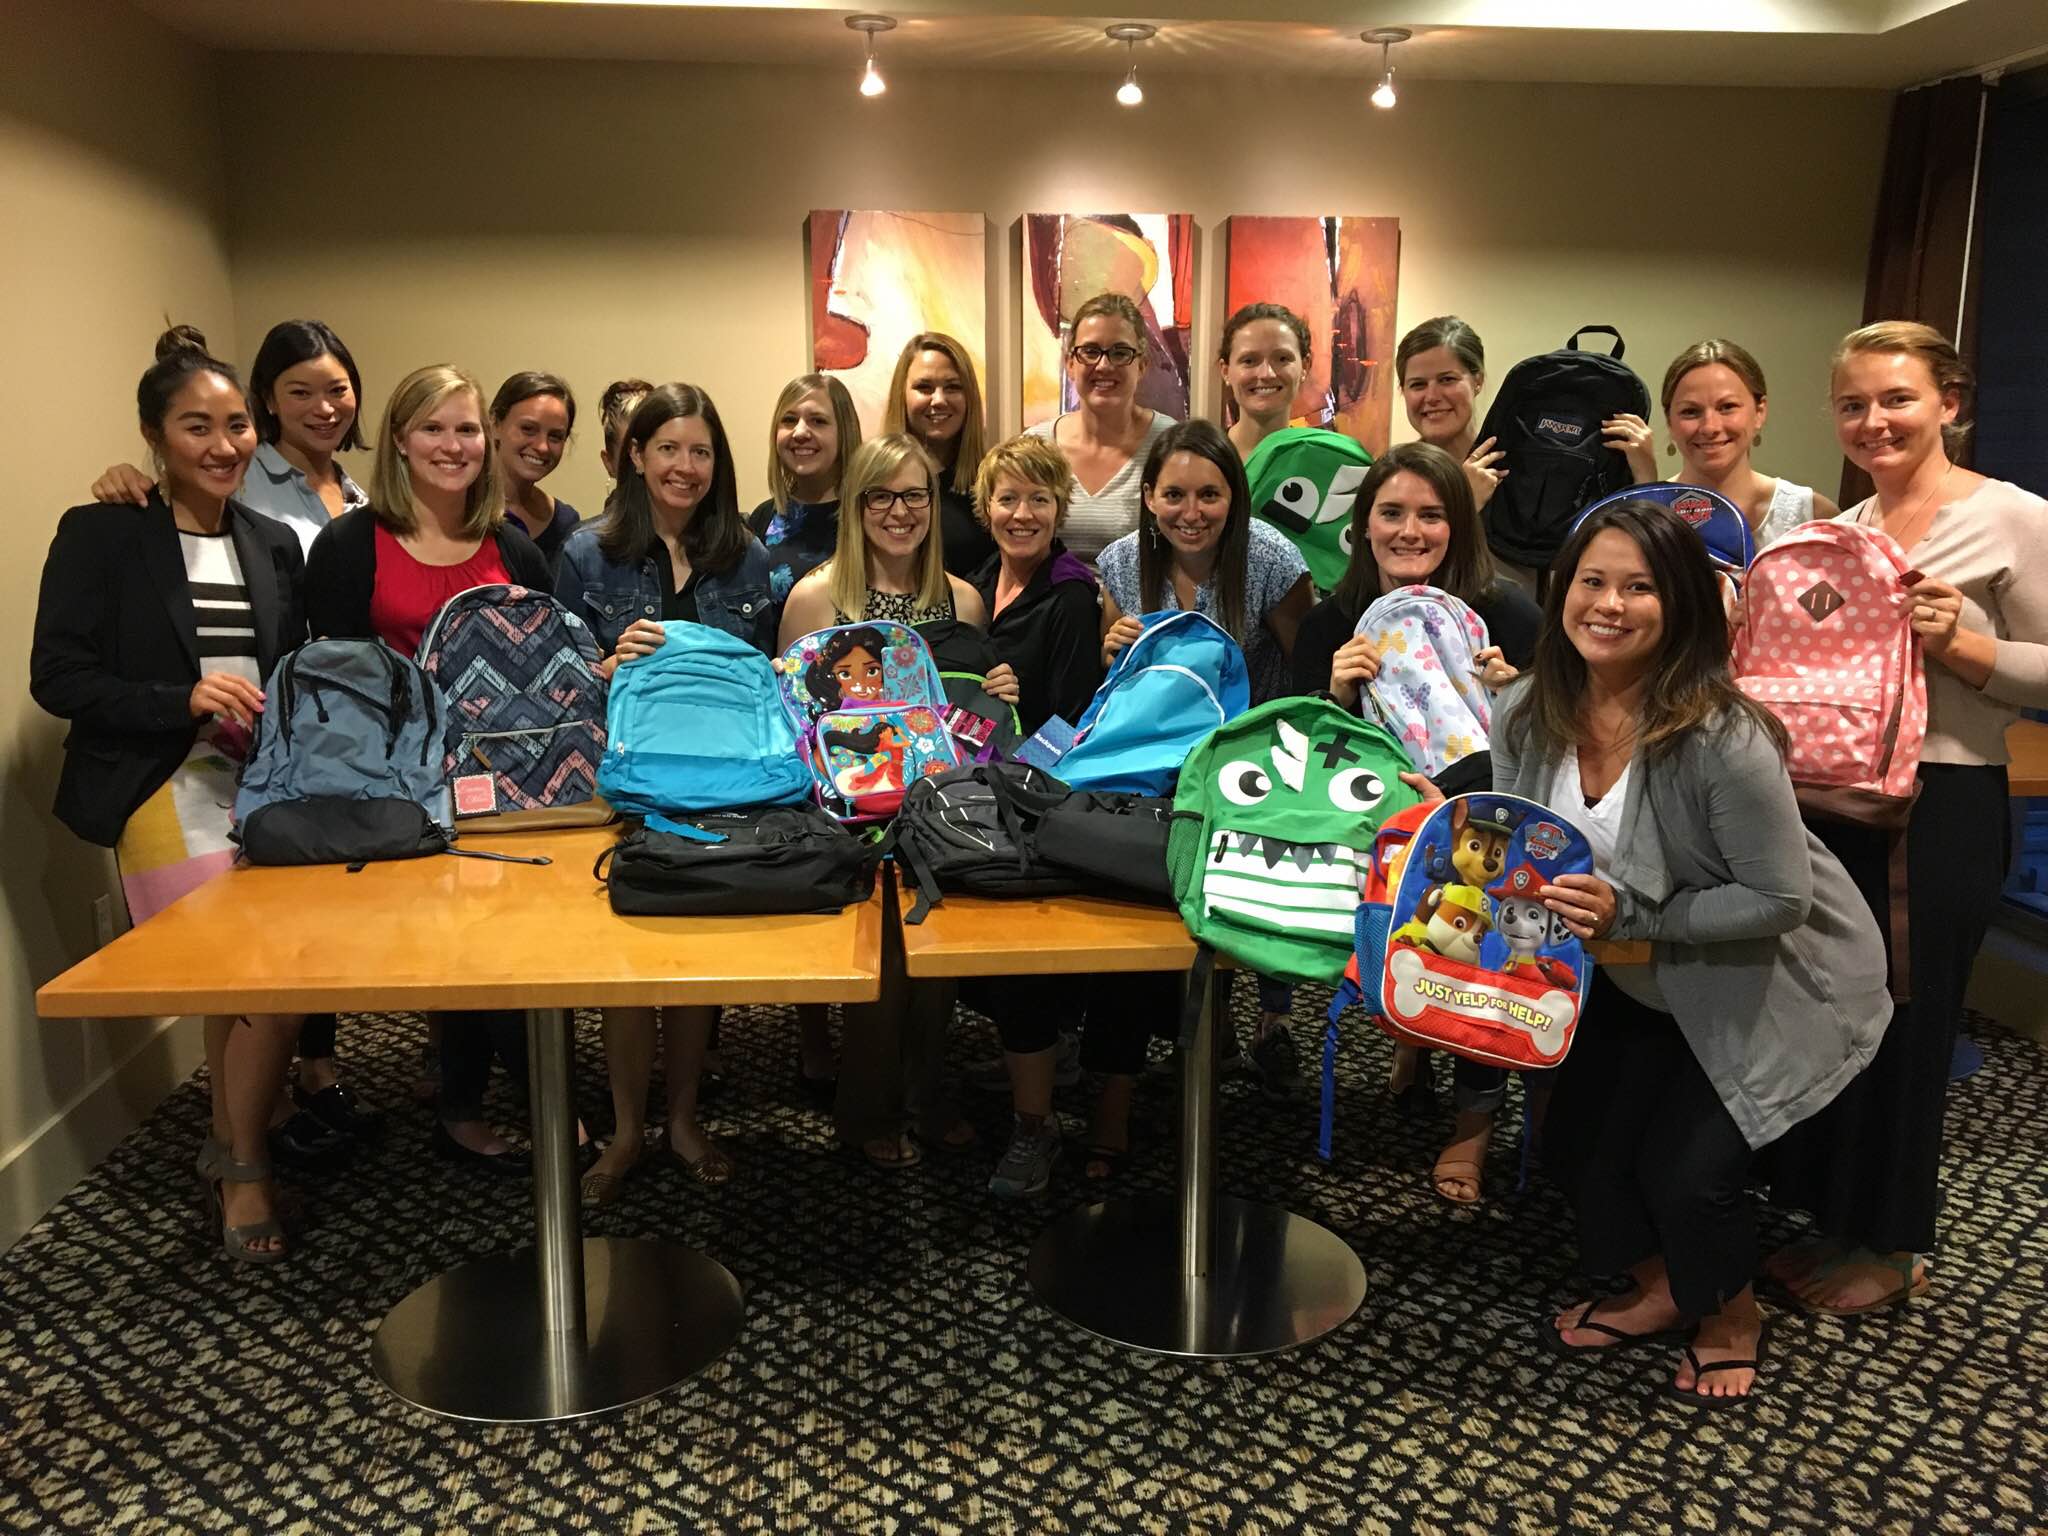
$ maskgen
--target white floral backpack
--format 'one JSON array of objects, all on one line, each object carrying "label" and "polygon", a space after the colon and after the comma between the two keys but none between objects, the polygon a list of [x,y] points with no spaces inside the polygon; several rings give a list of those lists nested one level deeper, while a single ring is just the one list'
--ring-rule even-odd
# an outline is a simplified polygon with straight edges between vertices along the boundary
[{"label": "white floral backpack", "polygon": [[1371,639],[1380,656],[1379,672],[1363,692],[1366,706],[1402,744],[1420,771],[1433,777],[1461,759],[1489,749],[1492,699],[1479,676],[1476,655],[1491,644],[1485,623],[1465,602],[1439,589],[1419,584],[1400,587],[1375,600],[1360,618],[1354,634]]}]

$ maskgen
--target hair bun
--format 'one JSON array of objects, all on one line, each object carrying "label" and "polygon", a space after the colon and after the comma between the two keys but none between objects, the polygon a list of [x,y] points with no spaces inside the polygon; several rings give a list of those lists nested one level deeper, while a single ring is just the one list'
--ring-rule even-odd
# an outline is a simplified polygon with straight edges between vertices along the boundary
[{"label": "hair bun", "polygon": [[181,354],[193,354],[199,356],[211,356],[206,339],[197,328],[189,325],[173,325],[159,336],[155,346],[155,358],[161,362]]}]

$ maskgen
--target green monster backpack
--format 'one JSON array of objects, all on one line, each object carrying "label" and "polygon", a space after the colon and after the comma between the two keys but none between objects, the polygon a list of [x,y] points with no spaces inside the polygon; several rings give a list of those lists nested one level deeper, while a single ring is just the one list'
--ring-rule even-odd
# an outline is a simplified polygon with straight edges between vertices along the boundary
[{"label": "green monster backpack", "polygon": [[1299,549],[1318,591],[1333,591],[1349,562],[1352,510],[1358,488],[1372,459],[1353,437],[1320,428],[1290,427],[1267,436],[1253,451],[1245,467],[1255,514],[1287,535]]},{"label": "green monster backpack", "polygon": [[1287,697],[1258,706],[1217,729],[1196,746],[1181,770],[1169,836],[1168,866],[1177,903],[1190,935],[1264,976],[1332,984],[1341,979],[1355,947],[1355,916],[1370,868],[1374,840],[1383,819],[1421,799],[1398,775],[1413,768],[1397,739],[1376,723],[1359,719],[1324,697]]}]

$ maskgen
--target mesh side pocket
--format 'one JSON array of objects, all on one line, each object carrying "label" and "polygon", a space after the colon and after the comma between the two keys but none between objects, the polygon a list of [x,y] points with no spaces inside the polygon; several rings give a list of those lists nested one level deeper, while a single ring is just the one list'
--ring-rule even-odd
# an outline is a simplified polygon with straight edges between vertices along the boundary
[{"label": "mesh side pocket", "polygon": [[1166,864],[1169,881],[1176,901],[1182,900],[1193,885],[1202,859],[1203,845],[1201,818],[1193,813],[1176,811],[1171,814],[1166,853]]}]

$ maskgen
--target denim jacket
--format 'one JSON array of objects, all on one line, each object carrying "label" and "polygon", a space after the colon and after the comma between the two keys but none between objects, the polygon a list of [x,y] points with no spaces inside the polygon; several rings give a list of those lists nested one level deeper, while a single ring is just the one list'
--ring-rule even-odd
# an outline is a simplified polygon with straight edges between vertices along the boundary
[{"label": "denim jacket", "polygon": [[[592,630],[602,654],[610,655],[626,628],[637,619],[660,620],[666,571],[659,552],[632,566],[610,563],[600,549],[597,525],[590,523],[576,527],[562,547],[554,595]],[[770,594],[768,553],[759,540],[750,536],[745,554],[733,568],[721,574],[702,573],[695,587],[699,621],[738,637],[770,656],[774,654],[781,607]]]}]

